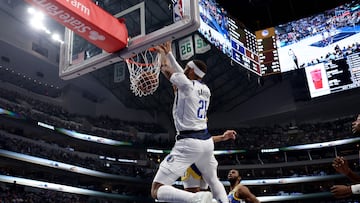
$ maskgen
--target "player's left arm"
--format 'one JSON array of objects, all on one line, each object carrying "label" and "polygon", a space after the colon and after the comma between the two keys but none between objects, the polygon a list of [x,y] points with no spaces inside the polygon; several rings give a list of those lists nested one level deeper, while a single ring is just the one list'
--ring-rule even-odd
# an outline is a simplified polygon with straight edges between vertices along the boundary
[{"label": "player's left arm", "polygon": [[241,184],[240,183],[237,187],[236,191],[235,193],[236,197],[243,199],[244,199],[248,202],[256,203],[260,203],[260,202],[257,198],[248,188],[248,187],[245,186]]},{"label": "player's left arm", "polygon": [[222,135],[218,135],[212,136],[214,143],[228,140],[230,139],[235,140],[236,138],[236,133],[237,135],[236,131],[232,130],[226,130]]}]

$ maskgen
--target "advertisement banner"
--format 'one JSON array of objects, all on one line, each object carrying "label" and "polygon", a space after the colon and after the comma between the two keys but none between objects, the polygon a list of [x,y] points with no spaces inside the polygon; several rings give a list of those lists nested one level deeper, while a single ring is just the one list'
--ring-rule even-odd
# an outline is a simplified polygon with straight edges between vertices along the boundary
[{"label": "advertisement banner", "polygon": [[119,20],[89,0],[24,0],[28,3],[44,12],[58,22],[93,44],[109,53],[112,53],[120,50],[126,47],[128,42],[128,32],[123,19]]}]

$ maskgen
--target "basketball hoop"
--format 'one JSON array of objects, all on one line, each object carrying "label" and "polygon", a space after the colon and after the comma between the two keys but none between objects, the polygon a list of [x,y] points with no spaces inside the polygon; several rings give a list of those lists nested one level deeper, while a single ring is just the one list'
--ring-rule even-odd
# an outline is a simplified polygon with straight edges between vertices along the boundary
[{"label": "basketball hoop", "polygon": [[130,75],[130,88],[135,95],[140,97],[149,95],[154,93],[157,89],[159,85],[160,62],[160,58],[158,54],[154,48],[150,48],[145,51],[137,54],[129,58],[125,59]]}]

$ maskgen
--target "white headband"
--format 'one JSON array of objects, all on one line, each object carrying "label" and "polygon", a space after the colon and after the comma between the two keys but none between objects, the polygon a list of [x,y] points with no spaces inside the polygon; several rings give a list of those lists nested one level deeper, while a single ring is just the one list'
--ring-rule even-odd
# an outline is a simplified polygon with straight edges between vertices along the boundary
[{"label": "white headband", "polygon": [[193,61],[189,61],[187,64],[187,66],[188,66],[193,69],[194,69],[195,74],[201,78],[202,78],[206,75],[205,74],[202,70],[201,71],[198,67]]}]

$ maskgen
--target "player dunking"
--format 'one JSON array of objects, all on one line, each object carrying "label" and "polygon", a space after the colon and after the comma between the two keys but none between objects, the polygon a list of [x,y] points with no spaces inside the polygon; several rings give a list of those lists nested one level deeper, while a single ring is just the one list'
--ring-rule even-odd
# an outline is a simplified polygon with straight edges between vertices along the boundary
[{"label": "player dunking", "polygon": [[[214,143],[210,135],[207,130],[207,119],[206,115],[210,100],[211,93],[208,87],[200,80],[206,75],[207,67],[204,62],[197,60],[190,61],[183,70],[177,62],[171,52],[171,42],[168,42],[156,48],[161,55],[162,62],[161,71],[164,75],[176,88],[173,109],[173,115],[175,127],[177,132],[175,144],[170,153],[161,163],[152,183],[151,194],[154,199],[163,202],[168,202],[211,203],[213,197],[222,203],[228,202],[225,188],[219,180],[217,174],[217,169],[218,163],[213,154],[214,148]],[[204,179],[209,185],[212,192],[203,192],[193,193],[176,188],[171,185],[184,174],[187,168],[194,162],[201,172]]]}]

